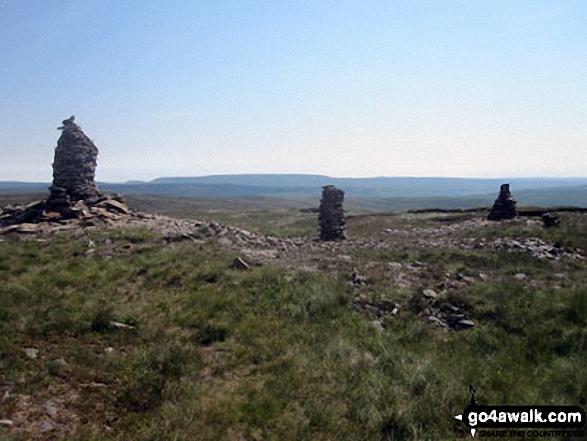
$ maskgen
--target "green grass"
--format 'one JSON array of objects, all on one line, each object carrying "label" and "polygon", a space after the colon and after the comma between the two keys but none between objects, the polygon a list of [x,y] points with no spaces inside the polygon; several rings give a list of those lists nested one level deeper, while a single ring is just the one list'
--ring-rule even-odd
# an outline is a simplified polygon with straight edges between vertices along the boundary
[{"label": "green grass", "polygon": [[[236,253],[224,251],[212,242],[166,244],[160,236],[142,229],[94,231],[87,237],[57,236],[45,242],[25,241],[6,235],[0,247],[0,392],[10,391],[10,397],[2,402],[0,419],[21,412],[18,396],[29,396],[32,408],[48,399],[63,400],[77,417],[74,434],[64,439],[285,440],[366,440],[467,438],[466,427],[451,417],[462,410],[469,399],[468,385],[475,384],[481,404],[576,404],[587,396],[587,296],[584,262],[547,262],[518,253],[440,249],[355,250],[350,254],[370,283],[363,291],[349,285],[345,267],[323,273],[263,266],[243,273],[229,268]],[[492,277],[441,294],[478,323],[471,331],[445,332],[432,327],[405,302],[420,295],[417,286],[401,289],[392,285],[383,269],[390,261],[409,263],[417,259],[423,263],[421,287],[443,280],[447,272],[469,271],[490,273]],[[404,306],[381,334],[370,324],[372,318],[354,311],[351,306],[358,293],[399,302]],[[355,231],[367,232],[409,224],[408,219],[393,215],[353,219]],[[586,221],[577,217],[575,226],[565,230],[543,232],[544,237],[582,244]],[[278,229],[280,215],[270,214],[248,220],[254,229]],[[38,359],[29,359],[22,350],[31,346],[40,350]],[[533,283],[518,282],[511,276],[524,271]],[[554,272],[564,272],[569,282],[561,288]],[[89,237],[97,246],[95,254],[85,255]],[[295,220],[293,232],[310,228],[303,221]],[[421,216],[416,223],[432,226],[435,221]],[[111,322],[127,323],[133,329],[116,329]]]}]

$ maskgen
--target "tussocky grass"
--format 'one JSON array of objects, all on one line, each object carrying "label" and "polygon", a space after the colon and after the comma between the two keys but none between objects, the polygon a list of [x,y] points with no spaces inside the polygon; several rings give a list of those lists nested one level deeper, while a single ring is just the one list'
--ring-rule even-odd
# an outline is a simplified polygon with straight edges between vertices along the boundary
[{"label": "tussocky grass", "polygon": [[[549,262],[524,255],[486,250],[422,249],[390,250],[356,250],[350,253],[369,283],[364,291],[374,298],[386,298],[406,306],[379,332],[372,324],[372,318],[352,310],[353,299],[361,291],[351,286],[342,263],[338,271],[320,272],[266,265],[243,273],[229,268],[237,253],[224,250],[213,242],[166,244],[159,235],[142,229],[94,231],[83,237],[57,235],[44,242],[6,237],[0,246],[0,389],[10,393],[2,403],[0,418],[14,418],[15,426],[31,431],[13,434],[16,439],[30,436],[44,416],[32,414],[20,421],[23,410],[19,397],[27,396],[32,409],[50,398],[74,415],[68,435],[59,424],[52,436],[65,439],[296,440],[446,439],[467,437],[466,427],[452,418],[469,402],[468,385],[474,384],[481,404],[576,404],[587,396],[587,291],[584,286],[584,261]],[[449,332],[431,327],[407,301],[420,296],[419,289],[440,280],[446,272],[486,272],[492,277],[440,294],[467,313],[477,324],[471,331]],[[422,287],[395,287],[381,268],[393,261],[407,264],[417,260],[424,264]],[[544,232],[545,237],[563,235],[571,243],[581,243],[586,221],[578,217],[574,227],[560,232]],[[362,235],[381,223],[402,226],[396,216],[367,219]],[[38,358],[27,358],[23,348],[38,348]],[[527,275],[526,281],[512,278],[519,271]],[[97,251],[87,254],[89,238]],[[554,275],[563,272],[566,284]],[[121,329],[112,322],[132,326]],[[514,235],[507,225],[503,233]]]}]

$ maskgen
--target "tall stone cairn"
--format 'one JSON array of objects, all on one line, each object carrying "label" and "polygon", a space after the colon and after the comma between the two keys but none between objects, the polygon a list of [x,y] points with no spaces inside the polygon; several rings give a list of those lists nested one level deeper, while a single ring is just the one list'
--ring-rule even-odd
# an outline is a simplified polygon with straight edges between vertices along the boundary
[{"label": "tall stone cairn", "polygon": [[97,162],[98,150],[92,141],[86,136],[78,125],[74,123],[74,115],[68,119],[63,121],[63,126],[57,129],[62,131],[55,153],[53,167],[53,183],[49,189],[51,193],[47,202],[50,208],[60,211],[79,201],[90,201],[100,196],[94,179]]},{"label": "tall stone cairn", "polygon": [[319,210],[320,240],[325,241],[339,241],[345,239],[344,229],[345,225],[343,207],[344,191],[332,185],[328,185],[323,187],[322,197]]},{"label": "tall stone cairn", "polygon": [[502,184],[500,188],[500,193],[493,206],[491,211],[488,216],[488,220],[497,221],[509,219],[514,219],[517,215],[516,202],[511,193],[509,188],[509,184]]}]

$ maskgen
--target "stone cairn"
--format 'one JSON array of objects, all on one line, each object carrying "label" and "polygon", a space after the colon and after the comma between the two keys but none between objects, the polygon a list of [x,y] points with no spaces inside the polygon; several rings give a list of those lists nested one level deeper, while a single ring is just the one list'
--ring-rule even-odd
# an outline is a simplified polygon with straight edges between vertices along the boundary
[{"label": "stone cairn", "polygon": [[319,210],[320,240],[325,241],[339,241],[345,239],[344,229],[345,225],[343,206],[344,191],[332,185],[328,185],[323,187],[322,197]]},{"label": "stone cairn", "polygon": [[488,216],[488,220],[497,221],[509,219],[514,219],[517,215],[516,202],[511,193],[509,189],[509,184],[502,184],[500,188],[500,193],[493,206],[491,211]]},{"label": "stone cairn", "polygon": [[53,183],[49,188],[50,194],[47,200],[38,201],[22,206],[4,206],[0,211],[0,235],[7,231],[13,231],[14,227],[7,230],[2,228],[21,224],[23,230],[31,231],[35,229],[30,225],[48,222],[56,223],[65,222],[71,219],[83,221],[86,226],[92,224],[97,220],[106,220],[113,221],[130,214],[128,208],[120,195],[104,195],[99,192],[94,179],[97,162],[98,149],[75,122],[73,116],[63,122],[63,126],[58,129],[63,131],[56,146],[53,167]]},{"label": "stone cairn", "polygon": [[50,188],[50,195],[46,205],[47,209],[65,214],[76,201],[86,201],[90,204],[100,197],[94,178],[97,162],[98,150],[92,141],[86,136],[78,125],[74,123],[74,115],[68,119],[63,121],[63,126],[57,129],[62,130],[62,134],[58,141],[53,164],[53,182]]}]

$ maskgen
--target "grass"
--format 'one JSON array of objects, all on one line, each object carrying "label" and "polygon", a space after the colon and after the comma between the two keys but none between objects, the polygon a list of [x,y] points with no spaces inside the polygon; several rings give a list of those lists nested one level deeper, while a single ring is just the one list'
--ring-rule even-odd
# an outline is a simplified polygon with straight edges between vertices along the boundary
[{"label": "grass", "polygon": [[[0,249],[0,393],[10,392],[1,405],[0,418],[13,418],[16,426],[28,428],[21,438],[33,435],[45,416],[32,412],[50,399],[75,417],[58,421],[54,437],[67,439],[282,440],[370,440],[467,438],[467,427],[452,418],[469,402],[468,385],[475,384],[481,404],[576,404],[587,397],[587,294],[583,261],[548,262],[521,254],[483,250],[431,249],[353,250],[350,254],[369,283],[362,291],[349,285],[346,266],[325,273],[264,266],[245,272],[229,269],[237,254],[223,250],[213,242],[167,244],[156,234],[142,229],[94,231],[85,237],[57,236],[43,242],[5,236]],[[408,298],[418,298],[420,287],[434,285],[450,272],[490,273],[492,277],[440,293],[441,297],[460,307],[478,325],[470,331],[446,332],[432,327],[406,304]],[[375,329],[369,316],[353,311],[352,302],[358,293],[398,302],[404,306],[381,333]],[[370,232],[417,223],[425,227],[438,224],[433,218],[393,215],[351,218],[349,230],[368,238]],[[389,262],[409,263],[417,260],[423,263],[417,284],[405,287],[394,286],[387,271]],[[542,238],[584,244],[585,219],[576,217],[566,230],[539,232]],[[245,219],[255,230],[279,229],[281,214],[271,213]],[[305,220],[295,219],[287,235],[310,228]],[[27,358],[23,348],[38,348],[38,358]],[[516,226],[504,225],[503,235],[517,234]],[[523,271],[532,284],[512,278]],[[90,238],[98,251],[86,256]],[[117,329],[111,322],[125,323],[132,328]],[[567,284],[552,276],[564,272]],[[28,397],[28,410],[23,408],[21,397]],[[0,437],[9,436],[1,427]]]}]

